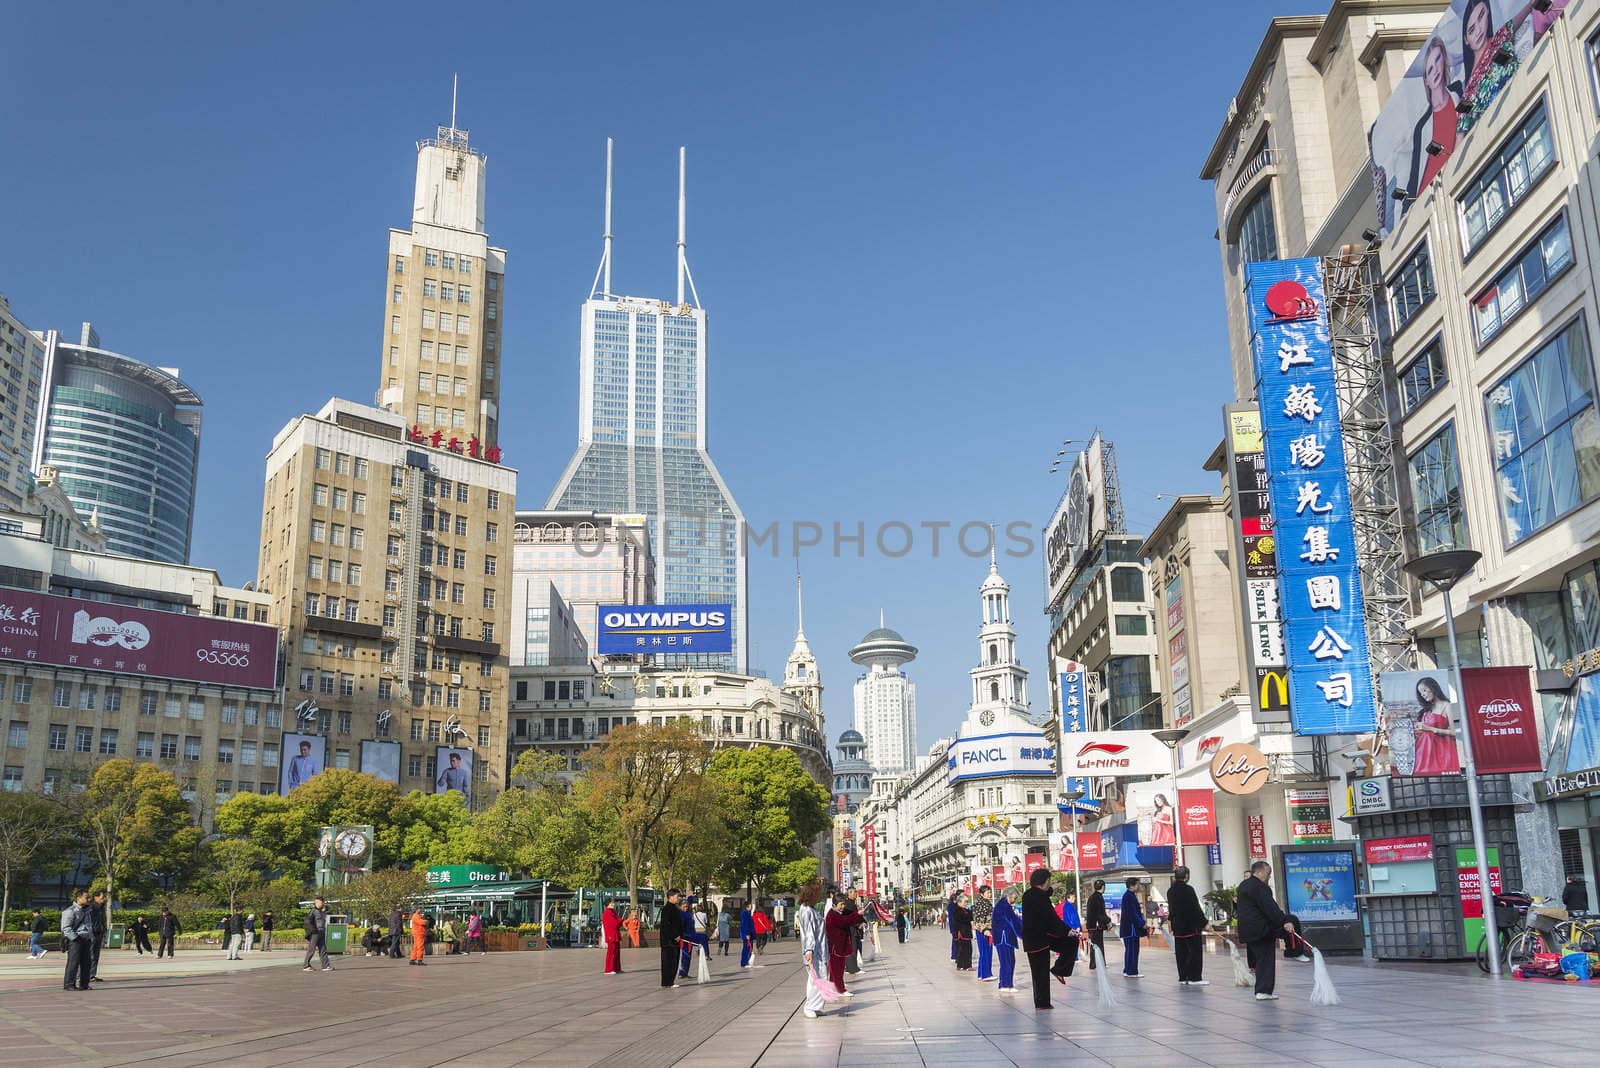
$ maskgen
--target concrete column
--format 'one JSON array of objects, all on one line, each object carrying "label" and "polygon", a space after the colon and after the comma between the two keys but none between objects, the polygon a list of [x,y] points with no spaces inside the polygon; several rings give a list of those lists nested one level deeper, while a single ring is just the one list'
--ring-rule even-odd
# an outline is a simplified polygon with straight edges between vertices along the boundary
[{"label": "concrete column", "polygon": [[[1533,781],[1541,776],[1531,772],[1511,775],[1513,794],[1518,804],[1514,818],[1518,841],[1522,886],[1532,893],[1558,896],[1564,882],[1555,805],[1534,801]],[[1537,666],[1536,654],[1531,627],[1526,620],[1521,599],[1513,596],[1485,601],[1482,611],[1488,662],[1496,666]],[[1541,738],[1541,757],[1548,768],[1550,758],[1548,738]],[[1543,719],[1538,707],[1532,712]]]},{"label": "concrete column", "polygon": [[1292,844],[1289,827],[1287,807],[1282,786],[1269,785],[1252,796],[1258,801],[1264,821],[1268,858],[1272,860],[1274,846]]},{"label": "concrete column", "polygon": [[1205,889],[1210,889],[1215,881],[1220,880],[1225,887],[1238,885],[1241,873],[1247,869],[1250,861],[1247,819],[1243,801],[1231,798],[1225,805],[1219,800],[1227,795],[1219,794],[1218,823],[1219,839],[1222,863],[1211,870]]}]

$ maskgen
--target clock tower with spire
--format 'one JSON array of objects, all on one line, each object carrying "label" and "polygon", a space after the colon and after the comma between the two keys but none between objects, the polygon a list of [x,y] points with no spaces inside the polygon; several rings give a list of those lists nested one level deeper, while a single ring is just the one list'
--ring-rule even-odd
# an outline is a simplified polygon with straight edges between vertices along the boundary
[{"label": "clock tower with spire", "polygon": [[804,634],[803,623],[803,594],[800,575],[796,574],[797,620],[797,632],[794,645],[786,663],[783,684],[783,690],[799,697],[803,706],[821,721],[822,682],[815,657]]},{"label": "clock tower with spire", "polygon": [[988,575],[980,588],[982,619],[978,636],[980,651],[978,663],[970,672],[972,681],[971,718],[976,718],[981,726],[989,727],[1015,717],[1025,721],[1029,719],[1026,669],[1021,666],[1016,654],[1016,633],[1009,607],[1009,586],[999,574],[995,557],[991,548],[991,563]]}]

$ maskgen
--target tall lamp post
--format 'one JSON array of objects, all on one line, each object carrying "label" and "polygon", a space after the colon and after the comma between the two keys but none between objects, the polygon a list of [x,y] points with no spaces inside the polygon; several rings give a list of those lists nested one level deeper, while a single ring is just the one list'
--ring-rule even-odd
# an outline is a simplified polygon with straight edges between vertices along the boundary
[{"label": "tall lamp post", "polygon": [[1180,728],[1169,728],[1153,732],[1156,738],[1169,748],[1171,759],[1171,771],[1173,795],[1172,801],[1174,840],[1175,840],[1173,870],[1183,865],[1182,813],[1177,776],[1178,772],[1178,747],[1190,731]]},{"label": "tall lamp post", "polygon": [[[1441,593],[1457,699],[1464,711],[1464,689],[1450,589],[1472,570],[1481,557],[1481,553],[1466,548],[1433,552],[1407,562],[1403,567],[1413,578],[1432,585]],[[1464,741],[1465,773],[1474,849],[1476,857],[1482,915],[1489,931],[1494,931],[1493,893],[1490,881],[1487,843],[1477,778],[1473,738],[1469,723],[1464,723],[1461,731]],[[1488,953],[1489,968],[1492,978],[1500,978],[1500,960],[1498,951]]]},{"label": "tall lamp post", "polygon": [[1070,815],[1072,841],[1071,845],[1076,889],[1075,898],[1079,903],[1083,900],[1081,890],[1081,860],[1078,850],[1077,830],[1078,816],[1078,804],[1086,794],[1080,790],[1068,790],[1061,795],[1061,806],[1064,812]]}]

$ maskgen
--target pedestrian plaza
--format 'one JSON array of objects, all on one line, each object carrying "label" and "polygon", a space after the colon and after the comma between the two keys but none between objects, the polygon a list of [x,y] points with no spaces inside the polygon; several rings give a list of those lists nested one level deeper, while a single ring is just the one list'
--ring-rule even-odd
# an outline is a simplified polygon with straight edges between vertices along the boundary
[{"label": "pedestrian plaza", "polygon": [[1035,1012],[1024,974],[1013,997],[952,968],[943,932],[921,929],[906,946],[885,942],[883,956],[848,981],[856,995],[811,1021],[799,1013],[803,981],[793,940],[769,945],[760,967],[741,972],[734,957],[712,957],[712,983],[660,989],[654,949],[628,950],[622,976],[604,976],[599,951],[583,950],[429,958],[425,969],[386,959],[341,958],[332,973],[305,974],[292,948],[226,963],[219,952],[181,954],[174,964],[112,952],[101,965],[107,980],[84,995],[60,990],[61,959],[0,958],[0,1045],[8,1064],[312,1066],[524,1065],[730,1066],[1103,1065],[1155,1068],[1182,1065],[1473,1066],[1583,1062],[1592,1048],[1592,1012],[1600,993],[1586,984],[1494,983],[1460,967],[1378,966],[1351,959],[1330,962],[1342,1005],[1310,1006],[1311,967],[1287,962],[1279,966],[1279,1001],[1260,1003],[1232,984],[1226,956],[1207,958],[1208,987],[1179,988],[1167,950],[1146,948],[1143,980],[1111,977],[1120,1006],[1103,1008],[1086,967],[1054,990],[1054,1011]]}]

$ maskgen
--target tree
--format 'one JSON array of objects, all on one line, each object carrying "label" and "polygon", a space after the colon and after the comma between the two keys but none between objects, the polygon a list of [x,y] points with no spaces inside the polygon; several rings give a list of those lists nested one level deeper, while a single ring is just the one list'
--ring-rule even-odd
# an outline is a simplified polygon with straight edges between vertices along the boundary
[{"label": "tree", "polygon": [[638,908],[638,888],[651,841],[685,781],[703,770],[707,746],[696,730],[679,724],[670,723],[662,725],[630,724],[610,733],[607,743],[594,752],[586,769],[584,800],[590,811],[613,821],[617,829],[632,907]]},{"label": "tree", "polygon": [[424,872],[419,869],[386,868],[376,870],[353,879],[343,886],[329,888],[327,892],[333,895],[352,920],[369,922],[389,915],[396,906],[409,903],[426,893],[427,885]]},{"label": "tree", "polygon": [[536,877],[575,886],[616,885],[623,878],[614,823],[606,815],[591,810],[586,801],[588,785],[583,779],[569,788],[564,776],[565,761],[556,755],[529,749],[521,753],[508,778],[509,785],[490,807],[473,818],[469,851],[472,860],[495,864]]},{"label": "tree", "polygon": [[235,910],[239,895],[260,885],[264,871],[271,860],[270,854],[264,849],[244,839],[232,838],[221,838],[208,843],[204,852],[211,870],[205,880],[220,899],[225,901],[230,912]]},{"label": "tree", "polygon": [[472,817],[466,799],[457,791],[434,794],[413,791],[407,797],[409,818],[400,842],[399,860],[419,865],[463,864],[470,859]]},{"label": "tree", "polygon": [[269,857],[268,868],[282,872],[302,886],[310,877],[320,825],[314,822],[312,815],[283,796],[239,793],[217,808],[212,825],[219,834],[248,841],[265,851]]},{"label": "tree", "polygon": [[[786,871],[785,865],[807,859],[811,843],[829,826],[829,792],[808,775],[792,750],[760,747],[749,749],[724,749],[711,763],[710,774],[723,782],[741,810],[733,831],[733,843],[717,873],[723,885],[748,885],[760,893],[776,875],[791,881],[798,870]],[[815,875],[814,862],[810,874]]]},{"label": "tree", "polygon": [[62,801],[99,863],[108,898],[113,903],[119,886],[130,895],[149,894],[164,882],[175,884],[182,881],[192,863],[201,831],[189,823],[189,808],[171,774],[155,766],[118,758],[97,767],[84,791],[69,791]]},{"label": "tree", "polygon": [[39,794],[0,792],[0,883],[4,884],[0,897],[0,932],[6,929],[13,882],[18,877],[26,878],[31,874],[36,858],[47,852],[63,838],[61,815],[58,807]]},{"label": "tree", "polygon": [[701,772],[685,778],[651,840],[650,859],[653,877],[664,887],[680,885],[705,889],[735,842],[731,824],[742,818],[742,805],[721,780]]},{"label": "tree", "polygon": [[412,821],[412,800],[400,792],[398,786],[369,774],[343,769],[327,769],[296,788],[286,798],[307,824],[309,840],[305,843],[309,859],[322,826],[338,824],[369,825],[374,827],[373,867],[393,866],[402,856],[404,839]]}]

